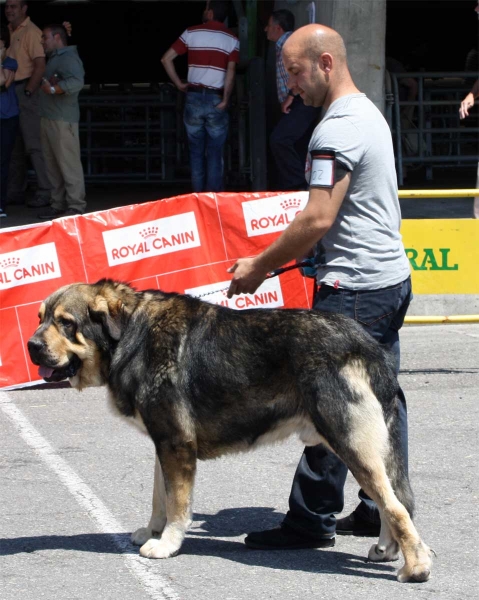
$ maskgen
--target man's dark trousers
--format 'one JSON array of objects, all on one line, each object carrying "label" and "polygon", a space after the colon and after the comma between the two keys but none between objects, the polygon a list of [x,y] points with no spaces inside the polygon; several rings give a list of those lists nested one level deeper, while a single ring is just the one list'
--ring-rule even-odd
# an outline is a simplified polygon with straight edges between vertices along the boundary
[{"label": "man's dark trousers", "polygon": [[[347,474],[347,468],[341,460],[323,445],[306,447],[296,471],[289,500],[290,509],[283,522],[305,536],[329,538],[334,536],[336,525],[335,513],[341,512],[344,505],[344,486]],[[342,313],[355,319],[377,340],[390,348],[396,358],[396,368],[399,373],[400,359],[399,330],[403,323],[412,295],[410,277],[404,282],[384,289],[369,291],[354,291],[334,288],[330,286],[321,286],[315,297],[313,309],[321,311]],[[360,517],[373,523],[380,523],[379,513],[376,504],[360,489],[359,496],[361,501],[355,511]],[[399,388],[399,413],[401,437],[401,449],[407,469],[408,447],[406,401],[403,392]]]},{"label": "man's dark trousers", "polygon": [[[297,95],[290,106],[290,112],[282,115],[270,136],[270,147],[275,162],[277,179],[277,187],[281,190],[297,190],[306,189],[305,168],[307,142],[319,120],[321,109],[309,106],[305,106],[301,98]],[[304,150],[299,147],[304,139]]]}]

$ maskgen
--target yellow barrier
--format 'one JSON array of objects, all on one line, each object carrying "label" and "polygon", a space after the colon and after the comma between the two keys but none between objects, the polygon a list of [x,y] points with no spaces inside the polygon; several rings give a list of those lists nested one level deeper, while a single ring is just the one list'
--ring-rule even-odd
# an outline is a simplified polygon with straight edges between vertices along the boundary
[{"label": "yellow barrier", "polygon": [[479,315],[455,315],[453,316],[411,316],[405,318],[405,324],[433,324],[456,323],[479,323]]},{"label": "yellow barrier", "polygon": [[[455,198],[474,197],[479,196],[479,189],[452,189],[446,190],[399,190],[399,198]],[[412,316],[404,318],[406,324],[433,324],[456,323],[479,323],[479,315],[454,315],[452,316]]]},{"label": "yellow barrier", "polygon": [[399,198],[438,198],[445,197],[449,198],[468,197],[472,197],[479,196],[479,189],[451,189],[447,190],[398,190]]}]

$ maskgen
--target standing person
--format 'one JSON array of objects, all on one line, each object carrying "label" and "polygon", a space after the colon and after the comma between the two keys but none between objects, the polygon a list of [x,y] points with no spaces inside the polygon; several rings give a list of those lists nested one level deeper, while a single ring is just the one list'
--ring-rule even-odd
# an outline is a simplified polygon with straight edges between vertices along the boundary
[{"label": "standing person", "polygon": [[269,41],[275,42],[276,56],[276,73],[277,95],[281,108],[282,115],[272,132],[270,138],[270,146],[276,167],[277,186],[281,190],[303,190],[307,189],[304,170],[307,148],[307,143],[320,117],[321,108],[306,106],[300,96],[288,88],[288,75],[285,69],[282,58],[282,49],[284,44],[293,32],[295,24],[294,16],[289,10],[281,9],[273,12],[269,18],[265,31]]},{"label": "standing person", "polygon": [[[343,313],[357,320],[374,338],[390,347],[395,356],[399,372],[399,330],[402,325],[411,297],[410,269],[400,235],[400,209],[391,132],[383,116],[370,100],[356,88],[348,68],[344,43],[337,31],[314,23],[301,28],[291,35],[282,50],[291,88],[302,97],[306,105],[321,106],[326,111],[310,140],[307,172],[310,188],[309,199],[305,208],[275,242],[254,258],[239,259],[229,271],[234,275],[227,295],[254,292],[270,271],[296,258],[302,257],[320,241],[322,260],[317,277],[318,288],[314,301],[314,310]],[[336,533],[351,535],[379,535],[380,521],[377,506],[361,489],[359,505],[351,515],[337,521],[334,515],[342,511],[347,467],[323,445],[306,448],[296,471],[289,502],[290,508],[280,528],[250,533],[245,540],[247,547],[263,549],[284,549],[334,546]],[[407,470],[407,413],[404,395],[400,389],[397,409],[401,430],[401,449]]]},{"label": "standing person", "polygon": [[[477,79],[474,84],[471,90],[464,98],[461,103],[459,110],[459,116],[461,120],[469,116],[469,110],[475,105],[475,100],[479,98],[479,79]],[[475,196],[473,203],[473,218],[479,218],[479,196]],[[477,173],[476,188],[479,188],[479,162],[477,168]],[[478,5],[479,8],[479,2]]]},{"label": "standing person", "polygon": [[80,114],[78,96],[84,85],[84,68],[75,46],[68,46],[67,31],[63,25],[49,25],[43,29],[42,41],[48,60],[41,90],[40,104],[41,124],[41,138],[48,176],[52,186],[52,204],[37,215],[41,219],[49,219],[66,215],[83,214],[86,209],[84,177],[81,157],[79,135],[79,122]]},{"label": "standing person", "polygon": [[45,68],[45,55],[41,42],[41,31],[30,19],[27,15],[27,2],[20,0],[7,0],[5,8],[5,14],[10,32],[11,42],[7,52],[7,56],[16,60],[18,65],[15,77],[15,88],[20,108],[19,119],[20,128],[10,163],[8,202],[14,204],[21,204],[25,202],[25,195],[27,184],[26,156],[29,157],[37,179],[37,188],[34,198],[26,202],[27,206],[34,207],[48,206],[50,202],[50,185],[46,172],[42,151],[40,137],[39,94],[39,88]]},{"label": "standing person", "polygon": [[8,217],[5,211],[7,197],[9,165],[18,129],[19,118],[18,116],[19,112],[18,101],[15,91],[14,77],[18,66],[16,60],[6,56],[6,51],[9,45],[10,38],[8,29],[2,26],[0,30],[0,133],[1,170],[0,189],[0,218]]},{"label": "standing person", "polygon": [[[208,3],[203,16],[203,24],[187,28],[174,44],[166,51],[161,60],[168,75],[179,91],[186,93],[184,119],[189,145],[192,186],[194,192],[217,192],[224,190],[223,175],[224,171],[223,150],[227,138],[229,125],[228,102],[233,89],[236,66],[239,60],[239,41],[226,27],[223,22],[227,18],[228,2],[213,0]],[[173,62],[177,55],[188,54],[188,70],[187,83],[183,83],[178,76]]]}]

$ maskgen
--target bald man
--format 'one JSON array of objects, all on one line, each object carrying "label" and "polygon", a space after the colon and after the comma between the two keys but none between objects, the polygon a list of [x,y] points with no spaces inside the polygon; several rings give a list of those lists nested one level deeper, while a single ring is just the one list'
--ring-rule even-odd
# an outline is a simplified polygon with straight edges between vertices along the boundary
[{"label": "bald man", "polygon": [[[367,97],[356,88],[349,72],[344,42],[336,31],[314,23],[301,28],[291,35],[283,47],[283,60],[289,75],[288,86],[301,97],[306,105],[322,106],[325,114],[313,133],[309,146],[306,173],[309,189],[309,199],[305,208],[275,242],[254,258],[239,259],[229,271],[234,275],[227,295],[255,292],[269,272],[291,261],[308,255],[313,247],[318,262],[317,285],[313,309],[346,314],[359,322],[372,336],[393,350],[399,372],[399,332],[412,297],[409,265],[399,232],[401,219],[391,132],[381,113]],[[347,469],[340,459],[324,446],[306,447],[296,472],[289,500],[289,510],[280,528],[250,533],[244,541],[248,547],[258,549],[320,548],[334,546],[336,534],[378,536],[381,527],[377,506],[363,491],[359,491],[360,503],[352,514],[338,520],[334,516],[343,510],[344,491]],[[405,396],[400,389],[397,409],[401,426],[396,436],[402,451],[404,468],[407,473],[407,414]]]}]

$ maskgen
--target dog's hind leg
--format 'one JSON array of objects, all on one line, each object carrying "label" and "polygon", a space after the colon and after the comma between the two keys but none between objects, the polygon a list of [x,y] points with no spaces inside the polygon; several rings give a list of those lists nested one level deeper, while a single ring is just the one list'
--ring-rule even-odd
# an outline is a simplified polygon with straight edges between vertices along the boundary
[{"label": "dog's hind leg", "polygon": [[166,494],[163,474],[158,457],[155,452],[155,459],[154,482],[152,505],[152,514],[148,526],[139,529],[134,532],[131,537],[132,543],[136,545],[141,546],[147,542],[150,538],[159,538],[165,527],[167,518],[166,515]]},{"label": "dog's hind leg", "polygon": [[[432,561],[430,549],[421,541],[406,507],[401,503],[395,493],[388,475],[389,470],[402,501],[412,504],[412,496],[406,476],[400,468],[392,468],[399,462],[395,459],[392,439],[385,422],[381,406],[371,389],[368,378],[362,368],[353,367],[342,370],[352,396],[347,403],[339,402],[342,410],[329,415],[329,423],[335,423],[346,435],[335,435],[328,441],[335,451],[348,467],[362,488],[378,504],[382,520],[388,526],[384,528],[379,550],[377,543],[371,550],[369,559],[385,560],[382,549],[389,558],[395,558],[396,552],[391,537],[398,542],[406,563],[398,572],[399,582],[414,581],[425,581],[429,578]],[[328,406],[336,406],[331,401]],[[343,387],[343,393],[347,393]]]},{"label": "dog's hind leg", "polygon": [[371,462],[354,465],[354,458],[350,463],[350,468],[362,488],[377,504],[381,511],[381,519],[387,523],[387,529],[382,527],[379,543],[372,546],[369,553],[369,560],[383,561],[396,558],[396,546],[392,538],[397,541],[401,548],[406,564],[398,571],[398,578],[399,582],[415,581],[420,582],[429,580],[432,561],[430,549],[422,542],[407,510],[399,501],[395,495],[390,482],[387,476],[384,464],[379,461],[375,452],[367,451]]},{"label": "dog's hind leg", "polygon": [[163,474],[166,494],[166,523],[160,538],[150,538],[140,547],[140,554],[147,558],[166,558],[175,556],[179,552],[187,530],[192,521],[192,503],[193,487],[196,468],[196,449],[193,444],[187,442],[172,446],[168,442],[159,446],[159,460]]}]

